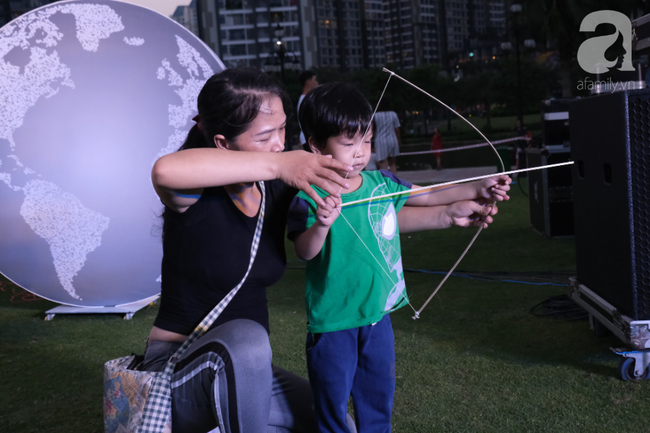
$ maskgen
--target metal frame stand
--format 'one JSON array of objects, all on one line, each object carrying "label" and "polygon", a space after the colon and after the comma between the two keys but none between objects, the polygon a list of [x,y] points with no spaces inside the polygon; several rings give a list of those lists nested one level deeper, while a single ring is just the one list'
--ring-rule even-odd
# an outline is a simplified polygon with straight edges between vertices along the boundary
[{"label": "metal frame stand", "polygon": [[620,312],[613,306],[585,286],[579,283],[576,278],[570,278],[569,291],[569,297],[572,299],[589,313],[591,329],[598,335],[602,332],[603,326],[628,346],[628,348],[609,348],[616,354],[622,356],[619,363],[619,372],[623,380],[637,380],[650,378],[650,320],[634,320]]},{"label": "metal frame stand", "polygon": [[46,311],[46,315],[45,320],[48,321],[52,320],[56,314],[124,314],[124,320],[130,320],[136,312],[148,305],[156,303],[160,295],[155,295],[155,296],[139,301],[132,303],[113,306],[91,307],[84,307],[61,305],[50,310]]}]

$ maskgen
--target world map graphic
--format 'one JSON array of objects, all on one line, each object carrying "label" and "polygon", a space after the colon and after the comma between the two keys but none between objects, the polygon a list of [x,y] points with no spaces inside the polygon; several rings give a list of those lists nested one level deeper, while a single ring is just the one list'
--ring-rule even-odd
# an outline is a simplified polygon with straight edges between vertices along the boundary
[{"label": "world map graphic", "polygon": [[115,306],[148,298],[160,292],[161,236],[161,204],[151,186],[150,173],[154,160],[179,148],[193,123],[197,96],[206,79],[225,68],[216,55],[200,40],[177,23],[151,10],[117,0],[58,2],[32,11],[0,28],[0,272],[20,286],[43,297],[63,304],[82,306]]}]

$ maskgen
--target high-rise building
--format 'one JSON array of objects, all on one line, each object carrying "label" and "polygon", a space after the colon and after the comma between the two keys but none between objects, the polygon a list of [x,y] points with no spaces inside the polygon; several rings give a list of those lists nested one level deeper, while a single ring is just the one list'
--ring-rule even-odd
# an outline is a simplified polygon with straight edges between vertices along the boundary
[{"label": "high-rise building", "polygon": [[385,25],[386,41],[386,59],[388,63],[395,64],[407,69],[426,63],[437,63],[440,59],[440,37],[439,32],[445,27],[439,25],[439,19],[445,15],[439,13],[438,0],[383,0],[386,13]]},{"label": "high-rise building", "polygon": [[383,0],[367,0],[360,3],[363,7],[362,22],[362,42],[364,50],[364,67],[382,67],[386,65],[386,43],[385,20],[386,13],[384,10]]},{"label": "high-rise building", "polygon": [[314,67],[334,67],[344,71],[394,64],[405,69],[428,63],[439,63],[445,68],[453,62],[473,56],[480,58],[492,56],[506,31],[506,7],[508,0],[198,0],[199,36],[214,49],[227,66],[252,65],[263,68],[270,63],[277,62],[278,30],[282,30],[280,37],[285,51],[285,61],[292,61],[304,69]]},{"label": "high-rise building", "polygon": [[192,0],[190,4],[186,6],[178,6],[175,11],[171,18],[189,30],[193,33],[198,36],[199,34],[197,18],[196,9],[196,0]]},{"label": "high-rise building", "polygon": [[[301,0],[302,17],[310,20],[309,24],[310,34],[304,33],[305,55],[311,51],[314,65],[339,68],[344,71],[386,65],[386,60],[384,27],[385,13],[383,7],[383,0],[354,0],[350,1],[338,0]],[[307,24],[302,25],[307,29]]]},{"label": "high-rise building", "polygon": [[198,0],[196,4],[199,26],[199,36],[216,52],[227,67],[246,66],[255,66],[263,69],[266,65],[278,62],[278,43],[281,38],[284,59],[299,69],[304,66],[302,58],[302,25],[297,0]]},{"label": "high-rise building", "polygon": [[465,59],[471,54],[486,57],[492,54],[493,49],[499,45],[500,39],[505,33],[506,27],[505,14],[507,0],[383,0],[384,7],[387,12],[385,28],[386,32],[386,42],[387,62],[396,64],[406,69],[426,63],[439,63],[445,68],[450,59]]},{"label": "high-rise building", "polygon": [[0,27],[11,21],[21,15],[31,10],[53,2],[56,0],[0,0]]}]

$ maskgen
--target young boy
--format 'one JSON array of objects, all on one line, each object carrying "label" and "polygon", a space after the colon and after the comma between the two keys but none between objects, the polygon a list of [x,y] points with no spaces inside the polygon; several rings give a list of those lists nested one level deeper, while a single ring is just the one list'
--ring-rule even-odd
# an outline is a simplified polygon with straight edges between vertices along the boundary
[{"label": "young boy", "polygon": [[350,432],[345,423],[348,398],[352,396],[358,432],[389,432],[395,383],[394,339],[389,313],[407,304],[401,257],[398,225],[409,231],[460,226],[488,226],[497,210],[470,199],[506,200],[510,179],[506,176],[421,194],[405,194],[344,207],[342,203],[408,190],[415,187],[387,171],[362,171],[370,158],[371,131],[364,137],[372,116],[372,108],[361,92],[351,85],[343,83],[331,83],[314,88],[305,98],[300,109],[300,121],[312,151],[348,163],[354,170],[346,174],[350,188],[338,199],[315,187],[327,205],[319,207],[302,191],[295,197],[289,212],[289,236],[294,242],[298,256],[307,261],[305,297],[308,317],[307,360],[310,383],[313,391],[320,432]]}]

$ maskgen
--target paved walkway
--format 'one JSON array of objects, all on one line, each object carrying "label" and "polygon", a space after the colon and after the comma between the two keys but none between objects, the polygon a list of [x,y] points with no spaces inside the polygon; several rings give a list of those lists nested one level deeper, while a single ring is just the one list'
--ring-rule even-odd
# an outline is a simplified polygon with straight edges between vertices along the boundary
[{"label": "paved walkway", "polygon": [[497,171],[495,166],[487,166],[483,167],[478,167],[458,168],[435,170],[402,171],[398,171],[397,175],[401,178],[417,185],[432,184],[457,180],[496,173]]}]

